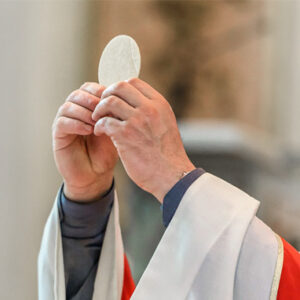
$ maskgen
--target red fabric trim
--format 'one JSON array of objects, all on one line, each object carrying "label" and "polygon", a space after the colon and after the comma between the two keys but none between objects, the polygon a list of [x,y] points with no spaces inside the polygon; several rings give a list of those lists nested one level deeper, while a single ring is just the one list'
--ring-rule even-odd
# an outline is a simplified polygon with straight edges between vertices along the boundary
[{"label": "red fabric trim", "polygon": [[135,287],[135,284],[133,280],[130,268],[126,255],[124,253],[124,274],[123,281],[122,300],[129,300],[134,291]]},{"label": "red fabric trim", "polygon": [[281,238],[283,243],[284,253],[283,266],[279,286],[277,297],[277,300],[300,300],[300,255],[291,245]]}]

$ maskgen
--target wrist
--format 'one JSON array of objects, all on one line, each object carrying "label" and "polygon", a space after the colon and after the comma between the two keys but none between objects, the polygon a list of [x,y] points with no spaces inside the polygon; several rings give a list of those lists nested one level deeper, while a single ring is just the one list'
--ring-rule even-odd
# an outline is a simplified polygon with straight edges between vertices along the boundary
[{"label": "wrist", "polygon": [[113,176],[112,174],[110,175],[106,175],[100,178],[96,181],[84,186],[81,186],[73,185],[65,181],[64,183],[63,192],[67,199],[76,202],[91,202],[106,194],[107,192],[111,187],[113,180]]},{"label": "wrist", "polygon": [[163,203],[163,200],[166,194],[171,190],[174,185],[186,175],[192,171],[196,169],[196,168],[191,162],[184,167],[180,167],[177,169],[170,170],[170,172],[168,172],[159,176],[157,186],[155,189],[154,187],[152,192],[151,192],[157,199],[160,203]]}]

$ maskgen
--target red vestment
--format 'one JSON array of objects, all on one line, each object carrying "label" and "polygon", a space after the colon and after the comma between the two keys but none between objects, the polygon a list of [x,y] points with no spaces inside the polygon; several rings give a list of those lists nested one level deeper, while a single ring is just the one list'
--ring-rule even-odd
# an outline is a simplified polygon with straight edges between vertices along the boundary
[{"label": "red vestment", "polygon": [[[282,238],[284,253],[284,257],[280,280],[277,297],[277,300],[300,300],[300,253],[297,251],[288,243]],[[135,289],[135,284],[133,280],[129,264],[126,255],[124,257],[124,276],[122,296],[122,300],[129,300]]]},{"label": "red vestment", "polygon": [[277,299],[280,300],[300,300],[300,254],[288,243],[283,239],[282,239],[284,251],[284,255],[283,264],[280,281],[278,290]]},{"label": "red vestment", "polygon": [[135,287],[135,284],[133,280],[130,268],[126,255],[124,255],[124,272],[123,283],[122,296],[121,300],[129,300],[134,291]]}]

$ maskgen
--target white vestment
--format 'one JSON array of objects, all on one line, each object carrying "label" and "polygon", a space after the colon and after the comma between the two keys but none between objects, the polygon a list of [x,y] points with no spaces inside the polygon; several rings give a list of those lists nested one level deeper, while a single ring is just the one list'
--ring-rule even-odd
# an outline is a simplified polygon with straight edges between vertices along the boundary
[{"label": "white vestment", "polygon": [[[283,259],[281,239],[277,238],[275,233],[255,216],[258,208],[259,202],[228,183],[206,172],[193,183],[185,193],[177,210],[155,251],[131,298],[135,300],[180,300],[184,299],[229,300],[233,299],[252,300],[276,299]],[[65,300],[64,272],[62,246],[57,201],[54,205],[45,228],[40,251],[38,268],[39,286],[39,300]],[[93,300],[121,300],[123,277],[123,248],[118,216],[118,202],[116,197],[105,235],[95,283]]]}]

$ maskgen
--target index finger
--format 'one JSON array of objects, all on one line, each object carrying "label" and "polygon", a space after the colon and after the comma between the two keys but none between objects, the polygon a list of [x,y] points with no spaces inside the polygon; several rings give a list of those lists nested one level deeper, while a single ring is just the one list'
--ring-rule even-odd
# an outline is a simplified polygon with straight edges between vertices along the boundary
[{"label": "index finger", "polygon": [[100,100],[100,98],[93,95],[83,90],[79,89],[74,91],[67,97],[66,102],[68,101],[81,106],[88,109],[93,112]]},{"label": "index finger", "polygon": [[105,87],[104,86],[99,84],[95,82],[85,82],[80,88],[80,89],[85,91],[97,97],[101,98],[102,94],[105,89]]},{"label": "index finger", "polygon": [[130,105],[134,107],[139,107],[146,100],[147,100],[142,93],[133,86],[128,83],[124,81],[122,81],[111,85],[107,88],[105,90],[102,95],[102,99],[106,98],[112,95],[116,96],[122,99],[128,103]]},{"label": "index finger", "polygon": [[161,97],[160,93],[155,90],[154,88],[144,81],[138,78],[132,78],[128,80],[125,81],[127,82],[134,87],[146,97],[149,99],[153,99]]}]

